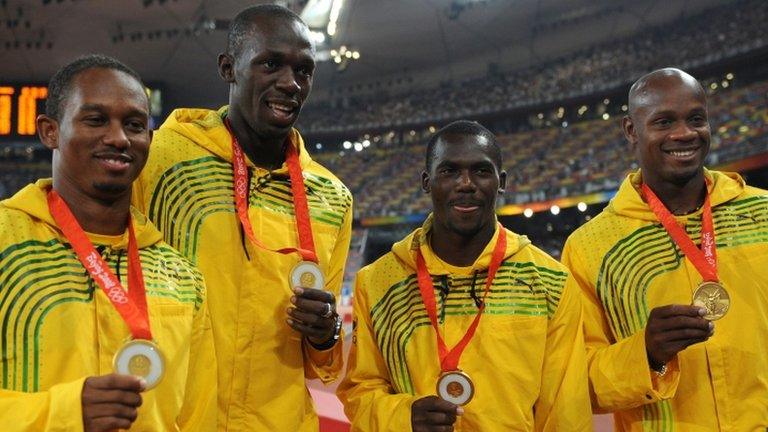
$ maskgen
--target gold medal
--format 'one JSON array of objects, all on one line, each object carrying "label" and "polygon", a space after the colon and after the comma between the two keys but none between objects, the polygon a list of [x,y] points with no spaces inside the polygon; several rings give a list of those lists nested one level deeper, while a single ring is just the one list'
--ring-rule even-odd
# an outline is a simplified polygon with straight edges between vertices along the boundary
[{"label": "gold medal", "polygon": [[706,308],[707,312],[704,316],[705,319],[712,321],[722,318],[728,312],[730,305],[730,298],[723,285],[718,282],[708,282],[704,281],[698,286],[693,295],[693,305]]},{"label": "gold medal", "polygon": [[474,395],[474,384],[467,374],[459,370],[442,372],[437,382],[437,393],[440,398],[446,401],[459,405],[465,405],[470,402]]},{"label": "gold medal", "polygon": [[291,288],[298,287],[322,290],[325,286],[324,276],[318,264],[310,261],[300,261],[291,271],[290,277],[291,283]]},{"label": "gold medal", "polygon": [[158,346],[154,342],[141,339],[135,339],[126,343],[118,350],[113,359],[113,368],[116,373],[135,376],[145,379],[147,386],[147,390],[154,388],[162,379],[164,375],[165,363],[164,357]]}]

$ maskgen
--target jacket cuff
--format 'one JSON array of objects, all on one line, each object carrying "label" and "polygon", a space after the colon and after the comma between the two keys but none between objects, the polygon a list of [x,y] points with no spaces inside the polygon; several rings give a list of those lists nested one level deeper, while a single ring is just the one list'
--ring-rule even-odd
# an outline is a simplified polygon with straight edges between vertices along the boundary
[{"label": "jacket cuff", "polygon": [[319,350],[313,346],[308,340],[302,339],[302,347],[304,359],[305,375],[310,379],[315,378],[319,379],[326,384],[335,380],[338,376],[343,366],[343,334],[336,343],[329,349],[323,350]]},{"label": "jacket cuff", "polygon": [[75,381],[71,382],[54,385],[49,390],[50,398],[50,405],[49,418],[46,424],[55,425],[55,430],[81,432],[84,430],[83,422],[82,403],[82,394],[85,378],[84,377]]}]

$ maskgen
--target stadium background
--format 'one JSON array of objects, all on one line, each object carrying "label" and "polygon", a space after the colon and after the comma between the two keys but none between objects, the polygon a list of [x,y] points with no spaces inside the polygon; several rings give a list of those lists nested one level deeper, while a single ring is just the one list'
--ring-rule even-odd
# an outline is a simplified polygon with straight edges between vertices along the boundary
[{"label": "stadium background", "polygon": [[[278,2],[300,13],[312,28],[318,50],[314,90],[297,123],[313,156],[347,183],[355,198],[355,223],[340,309],[346,316],[348,334],[352,283],[356,270],[387,251],[391,244],[423,221],[429,209],[429,197],[419,189],[425,142],[433,131],[452,120],[466,118],[479,121],[499,135],[509,179],[497,213],[505,226],[530,237],[534,243],[558,258],[564,240],[571,231],[601,211],[628,170],[636,166],[619,130],[629,84],[639,76],[658,67],[679,66],[698,77],[708,92],[713,141],[708,166],[742,173],[752,185],[768,186],[768,1],[754,0],[307,0]],[[115,56],[139,71],[151,91],[152,115],[156,127],[174,107],[202,106],[215,108],[226,103],[227,87],[216,77],[216,55],[225,47],[228,20],[249,2],[201,0],[0,0],[0,198],[6,198],[37,177],[50,176],[50,153],[36,141],[33,118],[43,109],[46,82],[57,68],[81,54],[97,52]],[[345,419],[331,389],[310,382],[326,431],[346,430]],[[610,419],[598,416],[596,430],[609,430]]]}]

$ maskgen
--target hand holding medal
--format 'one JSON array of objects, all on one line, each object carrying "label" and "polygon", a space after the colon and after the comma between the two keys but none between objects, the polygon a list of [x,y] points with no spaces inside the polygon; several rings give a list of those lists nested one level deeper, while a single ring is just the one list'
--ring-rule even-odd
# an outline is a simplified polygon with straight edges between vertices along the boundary
[{"label": "hand holding medal", "polygon": [[648,204],[673,240],[702,276],[703,281],[697,288],[693,294],[692,304],[706,308],[707,312],[704,316],[705,319],[712,321],[722,318],[730,308],[730,297],[718,277],[717,270],[716,244],[712,211],[708,192],[705,196],[702,213],[701,248],[698,248],[688,236],[683,228],[678,225],[673,216],[647,184],[643,183],[642,188]]},{"label": "hand holding medal", "polygon": [[493,252],[488,270],[484,293],[477,313],[464,336],[453,348],[449,350],[440,332],[437,319],[437,307],[432,279],[420,250],[417,250],[417,276],[420,293],[427,313],[436,335],[440,361],[441,373],[437,381],[436,390],[439,397],[443,400],[456,405],[465,405],[471,401],[475,392],[475,387],[470,377],[458,368],[460,358],[464,350],[474,336],[485,308],[485,300],[490,290],[492,283],[504,257],[506,249],[506,238],[505,231],[502,225],[498,223],[498,236]]},{"label": "hand holding medal", "polygon": [[693,294],[692,305],[670,305],[654,308],[650,313],[645,331],[646,349],[651,367],[663,374],[666,369],[664,365],[679,352],[691,345],[705,341],[714,334],[714,325],[712,321],[722,318],[729,309],[730,299],[727,292],[719,281],[717,271],[716,249],[712,211],[708,192],[705,197],[702,214],[701,249],[696,246],[682,227],[677,224],[672,214],[650,188],[644,182],[642,189],[647,202],[672,239],[702,276],[703,281],[695,290]]},{"label": "hand holding medal", "polygon": [[413,432],[428,432],[436,429],[441,430],[445,430],[454,424],[458,415],[463,415],[463,408],[453,403],[444,400],[435,396],[428,396],[415,401],[411,407],[411,423]]},{"label": "hand holding medal", "polygon": [[118,374],[133,375],[143,379],[147,390],[154,388],[160,381],[164,374],[165,360],[159,348],[152,340],[144,283],[138,249],[132,222],[128,222],[129,241],[128,246],[128,255],[129,261],[128,270],[129,290],[124,289],[119,279],[112,271],[96,250],[64,201],[55,190],[48,193],[48,203],[51,214],[64,235],[70,243],[78,258],[93,279],[101,288],[130,329],[132,338],[122,346],[114,356],[113,367]]},{"label": "hand holding medal", "polygon": [[297,248],[289,247],[275,250],[267,247],[256,238],[248,214],[248,172],[244,154],[229,126],[229,122],[225,118],[225,124],[230,131],[233,156],[234,190],[236,211],[244,232],[252,244],[260,248],[283,254],[299,253],[302,258],[289,273],[290,287],[294,294],[291,298],[291,302],[294,306],[286,309],[289,316],[286,320],[287,324],[307,338],[316,346],[337,341],[341,323],[335,311],[335,296],[330,292],[325,291],[325,278],[319,265],[313,238],[307,198],[297,149],[287,141],[285,155],[290,179],[299,244]]}]

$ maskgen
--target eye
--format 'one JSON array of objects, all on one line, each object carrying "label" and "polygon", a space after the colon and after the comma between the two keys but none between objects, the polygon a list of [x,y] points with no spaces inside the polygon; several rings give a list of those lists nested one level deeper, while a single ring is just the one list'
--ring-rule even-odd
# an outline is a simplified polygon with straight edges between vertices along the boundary
[{"label": "eye", "polygon": [[660,127],[667,127],[671,125],[672,124],[672,120],[667,118],[660,118],[662,119],[658,119],[653,122],[653,125]]},{"label": "eye", "polygon": [[262,62],[262,63],[266,69],[271,71],[277,69],[280,65],[278,61],[274,59],[268,59]]},{"label": "eye", "polygon": [[140,133],[146,130],[147,127],[145,122],[138,120],[131,120],[126,123],[126,125],[127,129],[135,133]]},{"label": "eye", "polygon": [[83,122],[87,125],[92,126],[100,126],[104,124],[105,123],[105,119],[103,116],[99,115],[90,115],[83,118]]},{"label": "eye", "polygon": [[297,69],[297,73],[302,76],[306,78],[308,78],[312,77],[313,73],[313,68],[309,67],[301,67]]},{"label": "eye", "polygon": [[690,120],[690,122],[696,125],[703,125],[707,123],[707,119],[705,116],[701,115],[694,115]]}]

